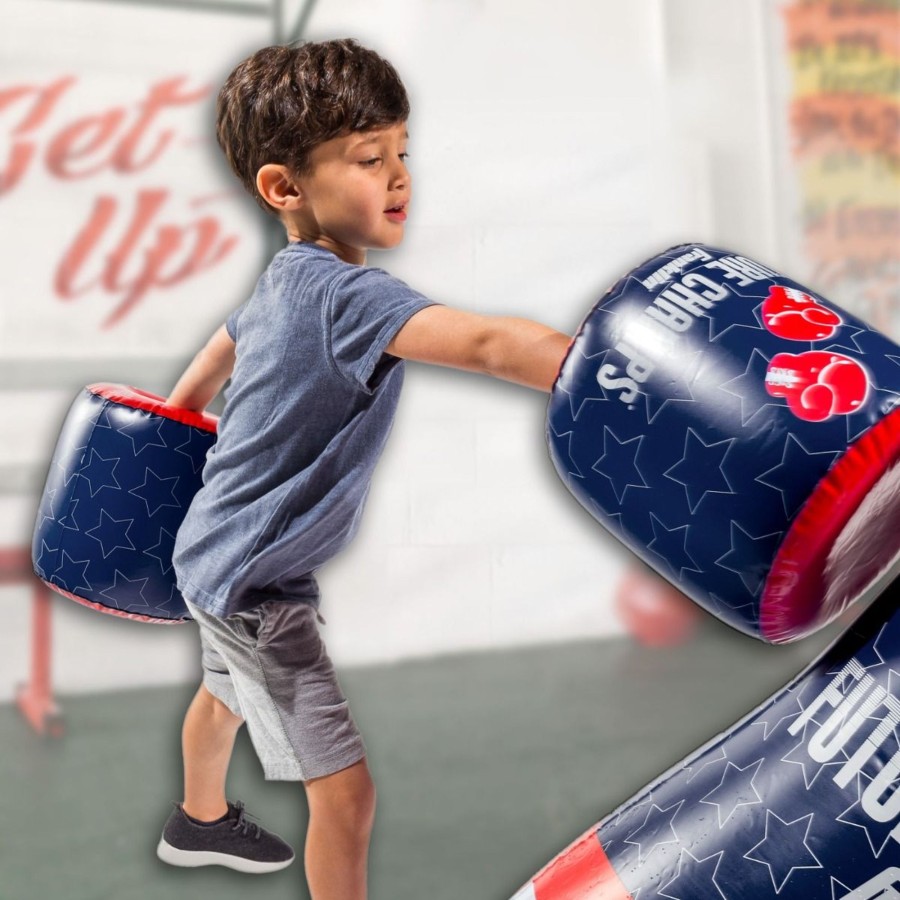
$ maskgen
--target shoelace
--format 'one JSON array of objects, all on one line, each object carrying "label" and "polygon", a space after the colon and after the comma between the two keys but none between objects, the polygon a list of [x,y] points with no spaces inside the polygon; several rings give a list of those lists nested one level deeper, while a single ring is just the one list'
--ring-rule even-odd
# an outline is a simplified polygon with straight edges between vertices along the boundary
[{"label": "shoelace", "polygon": [[233,809],[239,814],[232,826],[232,830],[241,830],[245,836],[249,834],[252,827],[255,831],[254,839],[259,840],[261,836],[261,827],[256,823],[249,820],[248,815],[245,809],[243,802],[239,801],[233,804]]}]

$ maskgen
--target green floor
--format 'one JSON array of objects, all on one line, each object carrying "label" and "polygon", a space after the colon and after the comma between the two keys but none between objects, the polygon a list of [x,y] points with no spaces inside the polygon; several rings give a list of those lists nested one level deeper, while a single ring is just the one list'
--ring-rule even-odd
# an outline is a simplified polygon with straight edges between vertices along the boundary
[{"label": "green floor", "polygon": [[[341,680],[366,739],[380,799],[371,862],[370,900],[505,900],[560,849],[660,772],[752,708],[803,667],[824,646],[833,632],[790,648],[767,648],[712,623],[691,644],[671,650],[647,650],[624,639],[474,655],[344,671]],[[179,724],[194,687],[60,698],[68,733],[59,743],[36,738],[9,704],[0,707],[0,900],[247,900],[283,900],[307,897],[300,863],[272,876],[247,876],[216,868],[193,870],[169,869],[153,853],[161,826],[180,790]],[[230,795],[244,800],[252,813],[299,848],[303,838],[305,809],[300,786],[264,782],[247,736],[241,733],[231,768]]]}]

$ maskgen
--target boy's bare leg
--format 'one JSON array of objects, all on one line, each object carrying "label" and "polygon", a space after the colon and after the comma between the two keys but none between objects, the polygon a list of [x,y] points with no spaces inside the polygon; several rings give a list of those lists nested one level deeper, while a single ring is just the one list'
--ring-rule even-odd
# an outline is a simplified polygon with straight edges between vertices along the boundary
[{"label": "boy's bare leg", "polygon": [[365,758],[359,762],[334,774],[305,782],[309,809],[309,821],[305,850],[306,877],[313,900],[365,900],[367,893],[367,856],[375,809],[375,789]]},{"label": "boy's bare leg", "polygon": [[211,821],[225,815],[228,810],[225,794],[225,782],[236,734],[244,720],[236,716],[201,684],[187,711],[182,732],[182,745],[184,765],[184,810],[189,816],[202,821]]}]

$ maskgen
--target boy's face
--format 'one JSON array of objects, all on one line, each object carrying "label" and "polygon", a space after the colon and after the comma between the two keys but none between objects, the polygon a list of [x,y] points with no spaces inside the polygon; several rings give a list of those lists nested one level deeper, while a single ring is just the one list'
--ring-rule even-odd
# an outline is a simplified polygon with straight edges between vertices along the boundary
[{"label": "boy's face", "polygon": [[293,179],[299,195],[296,207],[283,212],[290,240],[311,241],[326,247],[348,262],[364,263],[366,248],[385,249],[394,247],[402,240],[411,192],[411,179],[405,163],[408,137],[406,123],[399,123],[385,128],[338,137],[316,147],[311,154],[312,173]]}]

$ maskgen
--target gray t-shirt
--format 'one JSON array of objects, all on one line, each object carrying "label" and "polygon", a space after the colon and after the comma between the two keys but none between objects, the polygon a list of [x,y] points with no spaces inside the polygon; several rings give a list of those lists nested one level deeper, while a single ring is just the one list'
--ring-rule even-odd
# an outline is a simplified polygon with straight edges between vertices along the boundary
[{"label": "gray t-shirt", "polygon": [[259,280],[252,296],[230,316],[225,326],[236,343],[236,360],[219,423],[217,441],[207,455],[201,486],[176,537],[173,561],[179,590],[190,602],[218,616],[226,616],[276,598],[319,604],[314,571],[343,547],[355,534],[374,468],[390,431],[403,379],[403,362],[384,353],[387,345],[411,315],[433,303],[381,269],[346,264],[329,251],[311,243],[292,243],[277,254]]}]

